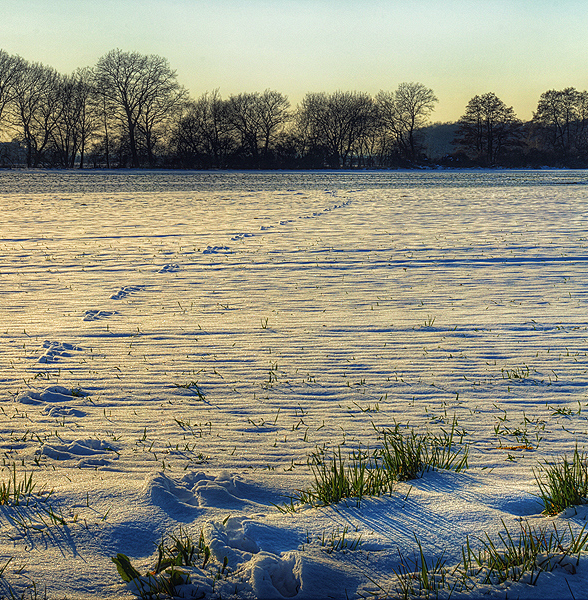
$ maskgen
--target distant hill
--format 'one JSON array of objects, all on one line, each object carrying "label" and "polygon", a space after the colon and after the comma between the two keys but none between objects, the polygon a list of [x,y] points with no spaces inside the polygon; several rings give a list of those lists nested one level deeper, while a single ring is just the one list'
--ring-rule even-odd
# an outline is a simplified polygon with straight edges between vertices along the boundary
[{"label": "distant hill", "polygon": [[437,122],[423,128],[420,132],[423,137],[424,147],[425,153],[428,158],[433,161],[438,160],[446,156],[454,153],[455,148],[452,142],[456,135],[458,124],[453,122]]}]

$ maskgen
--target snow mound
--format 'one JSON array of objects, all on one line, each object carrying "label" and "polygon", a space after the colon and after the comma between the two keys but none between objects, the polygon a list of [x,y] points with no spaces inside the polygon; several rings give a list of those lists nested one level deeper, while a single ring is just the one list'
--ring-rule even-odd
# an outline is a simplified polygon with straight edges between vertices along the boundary
[{"label": "snow mound", "polygon": [[[148,475],[143,484],[142,490],[144,498],[149,502],[159,507],[171,515],[197,513],[198,501],[195,495],[182,479],[176,480],[169,478],[162,472],[155,472]],[[189,476],[193,475],[206,477],[204,473],[197,474],[188,474]]]},{"label": "snow mound", "polygon": [[[248,536],[243,526],[243,519],[235,518],[224,522],[210,521],[205,524],[202,530],[204,541],[210,550],[210,555],[215,563],[209,565],[207,570],[204,566],[175,566],[158,574],[136,578],[128,583],[127,588],[138,596],[152,593],[159,594],[158,587],[174,576],[174,591],[177,597],[195,599],[199,598],[238,597],[253,597],[257,599],[280,599],[296,597],[301,587],[300,573],[301,569],[299,553],[289,552],[282,556],[260,550],[255,541]],[[221,573],[216,572],[217,567],[221,569]]]},{"label": "snow mound", "polygon": [[170,588],[172,597],[197,599],[202,598],[216,599],[227,598],[274,600],[291,599],[345,599],[349,588],[360,584],[361,578],[350,579],[344,561],[339,561],[336,556],[326,560],[321,549],[312,549],[305,551],[294,549],[279,553],[263,550],[250,532],[256,522],[246,517],[227,518],[222,522],[211,520],[205,522],[202,528],[202,540],[209,552],[206,562],[198,560],[192,565],[176,565],[158,573],[135,578],[127,584],[127,589],[136,595],[144,597],[170,597]]},{"label": "snow mound", "polygon": [[225,471],[220,473],[216,476],[206,476],[202,477],[198,474],[193,475],[196,480],[192,489],[201,507],[211,507],[227,509],[240,509],[259,508],[259,505],[266,505],[270,506],[273,501],[279,498],[278,494],[267,490],[254,484],[245,482]]},{"label": "snow mound", "polygon": [[209,547],[212,555],[220,562],[224,562],[226,560],[230,569],[235,570],[244,563],[250,561],[254,553],[259,553],[260,550],[256,542],[247,535],[242,525],[242,519],[236,518],[227,520],[224,524],[214,521],[208,522],[203,529],[203,534],[205,542]]},{"label": "snow mound", "polygon": [[257,599],[275,599],[292,598],[297,596],[301,586],[300,575],[300,555],[290,552],[283,557],[265,552],[261,552],[252,558],[242,571],[244,576],[248,576],[254,594]]}]

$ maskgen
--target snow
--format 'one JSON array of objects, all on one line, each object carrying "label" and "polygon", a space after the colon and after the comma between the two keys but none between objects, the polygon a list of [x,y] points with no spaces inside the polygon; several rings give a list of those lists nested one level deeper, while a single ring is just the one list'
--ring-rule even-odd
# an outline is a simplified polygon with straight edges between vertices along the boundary
[{"label": "snow", "polygon": [[[584,447],[588,430],[587,261],[588,173],[584,171],[254,172],[0,171],[0,357],[3,369],[0,378],[0,481],[30,473],[42,494],[25,505],[0,505],[1,591],[60,599],[132,599],[140,582],[123,582],[111,558],[125,553],[148,587],[161,539],[185,531],[197,542],[201,532],[213,562],[207,569],[178,567],[186,582],[177,591],[185,597],[337,599],[395,595],[395,569],[421,547],[431,561],[442,557],[453,570],[469,537],[472,544],[522,526],[579,533],[588,518],[588,506],[579,506],[554,517],[544,517],[535,475],[542,464]],[[288,511],[289,498],[310,487],[313,476],[306,459],[317,448],[376,447],[378,427],[408,426],[419,432],[449,429],[454,418],[469,449],[469,469],[461,472],[435,470],[397,486],[391,495]],[[551,560],[535,582],[476,583],[453,598],[588,599],[588,561],[584,552],[578,558]],[[213,572],[227,557],[227,573],[215,580]]]}]

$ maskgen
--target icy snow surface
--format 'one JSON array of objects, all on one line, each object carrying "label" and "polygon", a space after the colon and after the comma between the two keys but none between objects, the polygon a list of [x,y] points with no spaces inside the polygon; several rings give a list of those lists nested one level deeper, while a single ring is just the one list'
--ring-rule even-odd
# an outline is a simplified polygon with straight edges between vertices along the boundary
[{"label": "icy snow surface", "polygon": [[[181,529],[198,538],[201,530],[214,558],[239,575],[232,585],[196,571],[185,597],[228,597],[229,590],[244,598],[356,598],[392,588],[401,553],[410,557],[420,541],[426,554],[456,564],[466,540],[493,536],[523,520],[538,527],[556,524],[578,531],[585,523],[583,509],[548,519],[543,516],[534,474],[540,463],[585,445],[588,428],[588,247],[588,173],[580,171],[305,173],[63,172],[0,172],[0,361],[0,481],[31,472],[38,488],[45,487],[43,511],[54,511],[66,525],[48,517],[27,519],[27,506],[0,505],[2,591],[22,592],[34,582],[39,594],[54,598],[133,598],[110,558],[124,552],[142,573],[153,568],[160,539]],[[376,447],[376,430],[399,422],[418,431],[440,432],[455,417],[470,449],[468,471],[432,471],[415,481],[400,483],[391,495],[290,513],[275,507],[309,486],[313,477],[306,458],[318,447]],[[473,597],[588,598],[588,561],[582,556],[578,566],[543,572],[535,586],[525,582],[476,588]],[[356,549],[328,549],[344,530],[351,539],[361,538]]]}]

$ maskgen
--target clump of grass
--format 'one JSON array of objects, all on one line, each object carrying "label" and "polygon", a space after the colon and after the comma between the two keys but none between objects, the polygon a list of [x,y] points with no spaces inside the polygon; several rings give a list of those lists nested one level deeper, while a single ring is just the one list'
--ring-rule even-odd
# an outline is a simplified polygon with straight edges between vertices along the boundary
[{"label": "clump of grass", "polygon": [[501,369],[503,379],[518,380],[523,380],[529,378],[531,371],[528,365],[525,364],[525,366],[516,367],[509,369]]},{"label": "clump of grass", "polygon": [[[28,505],[31,500],[46,493],[45,487],[35,491],[37,485],[33,480],[33,473],[27,474],[26,469],[20,478],[17,473],[16,465],[14,462],[11,474],[7,481],[3,479],[0,483],[0,506],[9,506],[16,507],[20,505]],[[50,493],[44,496],[46,501]]]},{"label": "clump of grass", "polygon": [[579,561],[579,554],[585,549],[588,542],[587,523],[575,536],[570,524],[566,530],[560,530],[554,525],[550,532],[543,528],[533,528],[527,523],[521,522],[517,533],[510,531],[503,522],[504,529],[494,541],[486,534],[484,539],[480,539],[481,549],[474,549],[468,536],[462,550],[462,560],[450,568],[444,554],[435,558],[427,557],[420,542],[415,536],[417,551],[411,558],[399,551],[399,564],[393,571],[396,577],[392,586],[386,589],[372,579],[379,592],[369,592],[377,597],[408,599],[412,598],[447,599],[456,593],[471,593],[483,585],[500,585],[506,581],[523,582],[534,586],[543,571],[549,571],[558,566],[571,572]]},{"label": "clump of grass", "polygon": [[319,447],[310,455],[308,463],[313,473],[314,477],[309,490],[302,490],[298,492],[297,498],[301,504],[309,504],[313,505],[335,503],[347,498],[356,498],[358,505],[364,496],[378,495],[392,490],[392,484],[386,481],[385,474],[374,454],[362,450],[360,446],[350,454],[346,461],[343,456],[340,445],[330,459],[325,449]]},{"label": "clump of grass", "polygon": [[432,327],[434,323],[436,318],[433,316],[432,316],[429,314],[423,324],[423,327]]},{"label": "clump of grass", "polygon": [[[415,537],[418,549],[418,553],[412,558],[406,556],[399,550],[399,566],[393,570],[396,576],[395,594],[402,599],[420,598],[429,599],[439,599],[445,589],[448,595],[442,597],[449,598],[455,589],[459,580],[451,580],[444,553],[439,557],[426,559],[421,542]],[[388,591],[386,597],[390,597]]]},{"label": "clump of grass", "polygon": [[158,554],[158,561],[155,568],[155,573],[160,572],[173,565],[180,566],[192,566],[201,564],[202,569],[205,569],[210,557],[210,549],[205,543],[202,530],[196,544],[191,537],[180,528],[177,535],[170,535],[170,542],[167,546],[162,539],[161,543],[157,546]]},{"label": "clump of grass", "polygon": [[0,481],[0,510],[13,527],[22,533],[35,532],[49,532],[50,526],[66,526],[79,520],[77,515],[64,514],[60,508],[54,509],[52,505],[47,503],[53,492],[44,485],[38,489],[32,473],[27,474],[25,469],[20,476],[14,463],[8,479]]},{"label": "clump of grass", "polygon": [[318,448],[310,455],[308,463],[314,476],[310,489],[298,491],[297,498],[301,504],[324,505],[338,502],[347,498],[355,498],[359,507],[362,498],[366,496],[377,496],[387,493],[391,493],[396,482],[419,478],[428,470],[434,468],[461,471],[467,467],[468,447],[463,445],[460,438],[458,445],[456,433],[457,422],[454,417],[451,429],[438,436],[428,433],[418,434],[413,430],[403,433],[400,424],[378,431],[382,446],[370,451],[359,447],[353,450],[345,460],[340,446],[329,456],[324,448]]},{"label": "clump of grass", "polygon": [[343,527],[342,531],[337,530],[333,530],[330,537],[325,537],[324,531],[321,542],[321,546],[326,548],[326,552],[330,554],[336,551],[353,551],[358,549],[362,541],[362,536],[360,535],[353,539],[348,536],[349,527],[347,525]]},{"label": "clump of grass", "polygon": [[206,402],[204,394],[197,381],[193,381],[182,384],[178,383],[174,383],[175,387],[181,389],[187,390],[193,393],[197,396],[199,400]]},{"label": "clump of grass", "polygon": [[413,429],[409,434],[400,433],[398,424],[393,430],[387,429],[381,432],[383,445],[379,453],[382,458],[382,464],[394,481],[404,481],[414,479],[421,476],[429,467],[428,462],[428,436],[416,434]]},{"label": "clump of grass", "polygon": [[[328,461],[324,450],[320,449],[311,454],[311,459],[309,463],[314,475],[314,481],[309,491],[301,491],[300,496],[301,503],[311,503],[318,500],[324,503],[336,503],[345,498],[353,496],[362,497],[356,493],[356,488],[352,479],[353,475],[363,476],[364,466],[352,467],[350,474],[346,464],[343,460],[340,446],[337,452],[333,454],[332,460]],[[359,487],[361,492],[363,487],[361,483]]]},{"label": "clump of grass", "polygon": [[[517,535],[513,535],[502,521],[505,533],[499,533],[497,540],[493,541],[486,532],[485,539],[481,539],[483,549],[476,554],[467,543],[467,549],[463,551],[463,563],[466,570],[470,569],[473,563],[483,575],[482,583],[500,584],[507,580],[520,581],[524,576],[529,584],[534,585],[546,562],[543,558],[539,563],[539,555],[543,553],[549,554],[556,550],[561,550],[561,539],[557,530],[547,535],[545,529],[534,529],[527,523],[520,522],[520,531]],[[584,544],[588,537],[583,537]]]},{"label": "clump of grass", "polygon": [[[324,530],[321,538],[311,538],[307,530],[306,544],[317,543],[329,554],[340,551],[344,552],[349,551],[354,551],[358,549],[362,542],[362,535],[359,535],[354,538],[349,537],[349,526],[345,525],[342,529],[340,528],[333,529],[329,536]],[[304,543],[301,548],[304,550]]]},{"label": "clump of grass", "polygon": [[558,461],[542,463],[540,467],[546,478],[542,478],[540,474],[535,473],[535,477],[539,487],[544,507],[544,513],[548,515],[555,515],[570,507],[588,502],[588,455],[579,453],[577,443],[570,463],[565,455]]},{"label": "clump of grass", "polygon": [[393,429],[386,429],[381,432],[383,445],[379,452],[382,459],[382,465],[393,481],[404,481],[419,478],[425,472],[433,468],[442,469],[452,469],[458,472],[467,468],[468,448],[461,443],[456,444],[456,435],[457,421],[454,417],[450,431],[444,431],[443,436],[434,436],[429,433],[417,434],[412,428],[409,433],[403,433],[397,423]]},{"label": "clump of grass", "polygon": [[[203,531],[200,532],[199,538],[195,540],[186,532],[181,527],[176,535],[170,535],[168,542],[163,538],[157,546],[157,562],[152,570],[143,575],[132,564],[128,556],[120,553],[111,559],[123,581],[131,584],[130,589],[143,599],[169,599],[185,597],[180,590],[180,586],[191,584],[191,568],[197,568],[205,571],[209,565],[210,581],[210,586],[214,592],[214,583],[228,574],[228,560],[226,556],[222,564],[215,562],[214,566],[210,566],[212,561],[210,547],[205,543]],[[205,597],[205,593],[196,588],[198,597]]]}]

